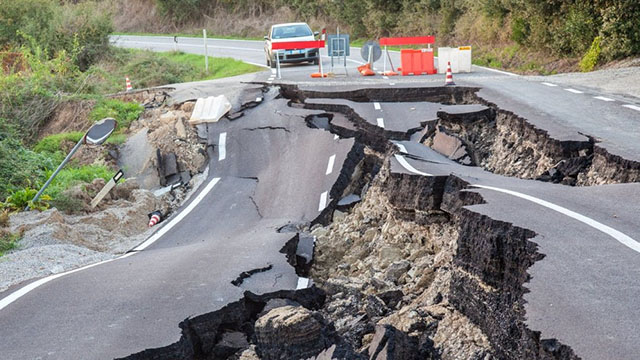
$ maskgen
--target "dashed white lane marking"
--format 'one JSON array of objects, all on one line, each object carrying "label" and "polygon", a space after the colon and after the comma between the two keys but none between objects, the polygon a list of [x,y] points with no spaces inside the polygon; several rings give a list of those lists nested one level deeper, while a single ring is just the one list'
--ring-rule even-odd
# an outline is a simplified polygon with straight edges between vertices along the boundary
[{"label": "dashed white lane marking", "polygon": [[338,140],[339,139],[339,135],[335,134],[334,136],[334,140]]},{"label": "dashed white lane marking", "polygon": [[396,84],[394,83],[389,83],[390,86],[394,86]]},{"label": "dashed white lane marking", "polygon": [[382,118],[378,118],[376,119],[377,123],[377,126],[383,128],[384,128],[384,119]]},{"label": "dashed white lane marking", "polygon": [[49,276],[38,280],[23,287],[0,300],[0,310],[1,310],[33,290],[51,281],[61,277],[94,267],[111,262],[115,260],[122,259],[135,255],[137,251],[141,251],[155,242],[178,223],[192,211],[213,188],[219,182],[220,178],[213,178],[194,200],[182,211],[173,218],[168,223],[155,233],[151,237],[128,253],[120,257],[103,261],[65,272]]},{"label": "dashed white lane marking", "polygon": [[328,192],[326,191],[321,194],[320,199],[318,210],[319,211],[321,212],[322,211],[326,208],[327,204],[327,202]]},{"label": "dashed white lane marking", "polygon": [[542,82],[542,84],[550,87],[557,87],[558,85],[551,83],[546,82]]},{"label": "dashed white lane marking", "polygon": [[329,159],[329,160],[326,171],[326,175],[328,175],[332,173],[335,161],[336,156],[334,153]]},{"label": "dashed white lane marking", "polygon": [[298,280],[296,290],[303,289],[305,289],[309,287],[309,278],[299,277]]},{"label": "dashed white lane marking", "polygon": [[226,156],[226,140],[227,134],[228,133],[224,132],[219,135],[219,161],[225,160]]},{"label": "dashed white lane marking", "polygon": [[575,89],[569,88],[565,88],[567,89],[563,89],[565,90],[572,93],[578,94],[582,94],[584,92]]},{"label": "dashed white lane marking", "polygon": [[267,81],[268,84],[272,84],[274,82],[272,81]]},{"label": "dashed white lane marking", "polygon": [[262,101],[262,97],[256,97],[256,101],[255,99],[256,102],[261,102]]},{"label": "dashed white lane marking", "polygon": [[381,108],[380,103],[378,102],[374,102],[374,109],[376,110],[380,110]]},{"label": "dashed white lane marking", "polygon": [[390,78],[387,76],[382,76],[383,79],[387,80]]},{"label": "dashed white lane marking", "polygon": [[[470,185],[477,188],[492,190],[524,199],[560,213],[579,221],[614,238],[617,241],[635,251],[640,253],[640,243],[627,235],[617,230],[588,217],[563,207],[535,197],[521,193],[505,189],[477,184]],[[403,156],[396,154],[395,156],[398,161],[404,168],[413,173],[425,176],[434,176],[420,171],[409,164]]]},{"label": "dashed white lane marking", "polygon": [[624,107],[638,111],[640,111],[640,107],[635,105],[625,104],[627,105],[623,105],[623,107]]},{"label": "dashed white lane marking", "polygon": [[595,96],[594,98],[602,101],[611,102],[616,101],[613,99],[601,96]]}]

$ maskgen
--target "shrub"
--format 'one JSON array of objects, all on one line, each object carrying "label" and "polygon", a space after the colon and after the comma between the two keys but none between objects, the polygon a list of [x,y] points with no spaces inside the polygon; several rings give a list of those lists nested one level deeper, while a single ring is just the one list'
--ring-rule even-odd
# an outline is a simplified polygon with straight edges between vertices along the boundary
[{"label": "shrub", "polygon": [[39,141],[33,148],[34,151],[40,153],[47,152],[53,154],[61,150],[61,145],[63,141],[70,141],[76,143],[83,137],[84,133],[80,132],[70,132],[66,133],[63,133],[51,135],[48,136]]},{"label": "shrub", "polygon": [[[66,167],[62,170],[60,172],[44,193],[50,195],[52,199],[57,199],[58,197],[63,191],[81,183],[89,183],[98,178],[102,178],[108,181],[116,172],[103,165],[98,165],[94,164],[80,167]],[[47,177],[52,174],[52,170],[46,173]]]},{"label": "shrub", "polygon": [[18,242],[20,238],[20,236],[16,234],[11,233],[7,231],[0,230],[0,256],[3,256],[7,252],[16,248]]},{"label": "shrub", "polygon": [[127,129],[133,121],[137,120],[140,115],[144,110],[143,106],[137,103],[131,102],[125,102],[115,99],[104,99],[99,101],[89,115],[90,120],[95,122],[108,117],[114,118],[117,122],[117,127],[116,131]]},{"label": "shrub", "polygon": [[37,182],[42,181],[47,171],[55,169],[57,164],[51,157],[31,151],[24,147],[21,142],[11,136],[0,141],[0,201],[4,200],[10,193],[24,187],[32,186]]},{"label": "shrub", "polygon": [[5,203],[5,207],[13,211],[21,211],[28,206],[30,209],[43,211],[49,208],[49,202],[52,198],[48,195],[43,195],[35,202],[32,201],[37,194],[38,190],[28,187],[12,192],[10,196],[6,199]]},{"label": "shrub", "polygon": [[528,23],[522,18],[514,18],[511,24],[511,39],[519,45],[523,45],[526,41],[530,34],[530,28]]},{"label": "shrub", "polygon": [[585,54],[579,64],[580,70],[583,72],[589,72],[593,70],[598,63],[600,58],[601,50],[600,46],[601,38],[599,37],[595,37],[589,49]]}]

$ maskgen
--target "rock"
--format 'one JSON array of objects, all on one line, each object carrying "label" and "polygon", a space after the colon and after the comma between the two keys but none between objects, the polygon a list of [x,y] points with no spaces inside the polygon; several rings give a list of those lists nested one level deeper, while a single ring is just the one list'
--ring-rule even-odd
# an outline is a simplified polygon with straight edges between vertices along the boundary
[{"label": "rock", "polygon": [[466,148],[462,142],[462,140],[455,136],[445,133],[442,128],[439,127],[434,135],[433,142],[431,146],[434,150],[448,157],[453,160],[457,160],[462,158],[466,156],[467,152]]},{"label": "rock", "polygon": [[181,105],[179,109],[184,112],[187,113],[191,113],[193,110],[195,106],[195,102],[191,101],[190,102],[186,102]]},{"label": "rock", "polygon": [[373,318],[383,316],[386,312],[386,305],[381,299],[374,295],[370,295],[366,297],[365,310],[369,318]]},{"label": "rock", "polygon": [[174,123],[177,119],[177,115],[172,111],[168,111],[160,116],[159,119],[163,124],[167,124]]},{"label": "rock", "polygon": [[255,350],[255,345],[251,345],[250,347],[242,352],[238,358],[238,360],[260,360]]},{"label": "rock", "polygon": [[250,347],[245,334],[241,332],[224,332],[222,336],[221,340],[216,344],[213,350],[214,356],[216,358],[225,359],[234,354]]},{"label": "rock", "polygon": [[390,264],[394,262],[398,261],[402,259],[402,253],[400,249],[393,247],[385,246],[380,249],[379,256],[379,263],[382,268],[386,268]]},{"label": "rock", "polygon": [[408,360],[416,358],[417,351],[416,344],[412,343],[406,334],[389,325],[376,325],[374,336],[369,346],[368,352],[371,360]]},{"label": "rock", "polygon": [[278,359],[304,359],[315,356],[330,345],[324,331],[323,326],[313,315],[311,311],[302,307],[285,306],[273,309],[258,319],[255,324],[255,331],[257,346],[257,352],[261,359],[267,360]]},{"label": "rock", "polygon": [[186,129],[185,127],[182,119],[177,119],[176,123],[175,124],[176,136],[181,139],[186,139],[187,137]]},{"label": "rock", "polygon": [[394,309],[397,305],[402,299],[404,295],[402,291],[400,290],[390,290],[378,294],[377,296],[389,307]]},{"label": "rock", "polygon": [[343,221],[346,216],[346,213],[338,210],[335,210],[333,214],[333,221],[335,222],[339,222]]},{"label": "rock", "polygon": [[395,262],[388,267],[385,273],[385,280],[390,281],[397,283],[401,276],[407,272],[411,266],[409,262],[405,260],[400,260],[402,261]]}]

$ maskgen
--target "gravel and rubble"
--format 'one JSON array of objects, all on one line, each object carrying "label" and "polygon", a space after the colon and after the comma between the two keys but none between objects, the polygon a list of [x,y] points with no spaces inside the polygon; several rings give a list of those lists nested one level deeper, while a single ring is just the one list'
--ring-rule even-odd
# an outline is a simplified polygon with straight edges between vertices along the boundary
[{"label": "gravel and rubble", "polygon": [[[204,145],[199,142],[195,128],[188,125],[187,121],[193,108],[193,102],[189,101],[182,104],[167,105],[168,94],[164,89],[117,94],[113,96],[124,101],[136,101],[144,105],[146,110],[139,119],[133,122],[128,130],[129,140],[117,148],[113,146],[103,147],[83,146],[73,159],[78,164],[100,164],[123,169],[125,173],[125,180],[118,183],[95,209],[90,206],[91,199],[105,186],[105,181],[99,178],[88,184],[80,184],[65,191],[62,195],[66,203],[64,211],[54,208],[41,212],[37,211],[19,212],[10,216],[6,232],[21,235],[17,247],[0,258],[0,293],[13,285],[27,280],[63,272],[94,263],[114,258],[129,251],[150,236],[156,228],[148,228],[149,213],[158,210],[166,217],[184,202],[202,182],[206,176],[207,156]],[[66,103],[45,131],[50,132],[69,128],[65,123],[71,121],[86,124],[87,108],[88,102],[78,102],[79,111],[73,111],[71,103]],[[179,186],[160,188],[166,183],[159,172],[158,153],[171,154],[176,161],[176,169],[185,177]],[[62,148],[68,150],[75,144],[63,142]]]}]

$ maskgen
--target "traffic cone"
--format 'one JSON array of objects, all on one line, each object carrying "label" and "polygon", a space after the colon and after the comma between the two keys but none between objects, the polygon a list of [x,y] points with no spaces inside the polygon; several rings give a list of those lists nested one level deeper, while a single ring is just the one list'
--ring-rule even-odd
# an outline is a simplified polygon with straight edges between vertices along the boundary
[{"label": "traffic cone", "polygon": [[151,227],[162,221],[162,213],[159,211],[155,211],[149,214],[148,214],[150,221],[149,219],[148,227]]},{"label": "traffic cone", "polygon": [[451,66],[450,62],[448,62],[446,73],[445,87],[447,85],[455,85],[454,80],[453,82],[453,77],[452,73]]},{"label": "traffic cone", "polygon": [[367,64],[360,66],[357,68],[360,73],[364,76],[374,76],[375,74],[375,72],[371,69],[371,65],[372,64],[368,63]]},{"label": "traffic cone", "polygon": [[124,77],[126,78],[126,91],[132,91],[133,88],[132,87],[131,82],[128,76]]}]

